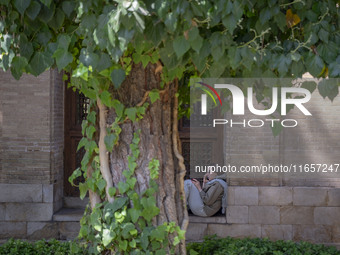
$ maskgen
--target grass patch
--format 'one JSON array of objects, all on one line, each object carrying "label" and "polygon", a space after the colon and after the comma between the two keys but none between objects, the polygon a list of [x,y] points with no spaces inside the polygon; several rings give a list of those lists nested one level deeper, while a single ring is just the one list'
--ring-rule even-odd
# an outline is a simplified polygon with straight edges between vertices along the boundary
[{"label": "grass patch", "polygon": [[229,237],[225,238],[219,238],[215,236],[207,236],[203,242],[197,243],[191,243],[187,244],[187,250],[189,255],[251,255],[303,255],[340,255],[340,252],[335,247],[309,243],[310,242],[298,242],[298,243],[291,241],[271,241],[267,239],[253,238],[238,239]]}]

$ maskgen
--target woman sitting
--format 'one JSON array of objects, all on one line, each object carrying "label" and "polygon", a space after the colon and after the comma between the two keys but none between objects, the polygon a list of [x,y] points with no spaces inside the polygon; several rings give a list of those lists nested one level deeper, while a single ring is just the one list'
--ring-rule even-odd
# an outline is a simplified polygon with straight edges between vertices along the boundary
[{"label": "woman sitting", "polygon": [[222,213],[225,213],[225,209],[227,204],[227,185],[225,181],[216,178],[218,174],[214,173],[205,173],[203,180],[203,184],[202,189],[199,181],[195,179],[189,180],[185,180],[184,184],[184,188],[186,197],[187,204],[192,213],[198,216],[208,217],[213,215],[219,211],[222,206]]}]

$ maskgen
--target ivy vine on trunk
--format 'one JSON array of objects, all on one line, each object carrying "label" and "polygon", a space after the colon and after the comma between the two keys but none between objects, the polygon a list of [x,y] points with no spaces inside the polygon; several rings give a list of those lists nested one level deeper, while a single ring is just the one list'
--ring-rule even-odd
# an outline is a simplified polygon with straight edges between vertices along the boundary
[{"label": "ivy vine on trunk", "polygon": [[[188,101],[188,85],[183,78],[188,76],[209,77],[297,77],[308,71],[315,77],[340,77],[340,62],[339,3],[335,0],[320,1],[304,0],[289,1],[285,0],[258,1],[230,0],[159,1],[97,0],[76,1],[72,0],[32,0],[20,1],[0,0],[0,67],[4,70],[10,70],[15,78],[19,79],[24,72],[37,76],[49,68],[56,68],[71,75],[70,86],[76,88],[91,100],[88,117],[83,124],[83,138],[78,147],[84,147],[86,151],[81,168],[76,170],[70,179],[83,174],[86,182],[79,184],[81,198],[90,193],[90,207],[84,216],[80,235],[90,241],[92,251],[96,253],[110,251],[129,253],[161,254],[169,252],[185,254],[184,232],[188,224],[183,185],[183,178],[185,169],[180,151],[177,126],[178,113],[185,114],[183,104]],[[321,95],[333,99],[338,93],[337,83],[323,83],[317,87]]]}]

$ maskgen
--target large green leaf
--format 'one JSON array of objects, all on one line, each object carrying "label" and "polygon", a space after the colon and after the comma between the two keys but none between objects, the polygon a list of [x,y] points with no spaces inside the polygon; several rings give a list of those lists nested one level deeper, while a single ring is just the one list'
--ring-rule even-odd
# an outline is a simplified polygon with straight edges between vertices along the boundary
[{"label": "large green leaf", "polygon": [[68,50],[71,40],[70,36],[66,34],[60,34],[59,36],[58,34],[57,43],[57,47],[63,49]]},{"label": "large green leaf", "polygon": [[112,65],[111,60],[108,54],[104,53],[101,53],[100,56],[98,63],[96,67],[97,71],[99,72],[103,71],[103,70],[108,68]]},{"label": "large green leaf", "polygon": [[311,55],[310,55],[306,62],[307,67],[307,71],[311,73],[314,77],[318,77],[321,73],[324,67],[324,63],[322,59],[321,59],[319,55],[315,55],[313,54]]},{"label": "large green leaf", "polygon": [[133,223],[136,223],[138,219],[139,218],[141,213],[140,210],[135,209],[137,208],[132,208],[127,212],[129,212],[131,219]]},{"label": "large green leaf", "polygon": [[136,118],[137,110],[135,107],[133,107],[125,109],[125,113],[131,121],[135,122]]},{"label": "large green leaf", "polygon": [[28,41],[26,35],[23,33],[21,33],[19,39],[19,51],[20,55],[24,57],[29,60],[31,57],[33,53],[33,48],[32,43]]},{"label": "large green leaf", "polygon": [[39,75],[49,68],[50,68],[53,63],[53,59],[48,53],[44,52],[36,52],[33,57],[30,63],[30,68],[33,75],[37,76]]},{"label": "large green leaf", "polygon": [[332,101],[333,101],[336,96],[337,96],[339,92],[339,88],[337,82],[334,80],[324,79],[319,82],[318,87],[319,92],[324,98],[327,97]]},{"label": "large green leaf", "polygon": [[21,15],[24,15],[25,10],[27,9],[30,4],[31,0],[14,0],[14,5],[18,11],[19,11]]},{"label": "large green leaf", "polygon": [[120,87],[126,76],[125,75],[125,71],[121,69],[114,69],[111,73],[111,80],[113,83],[115,88],[118,89]]},{"label": "large green leaf", "polygon": [[13,58],[11,65],[11,69],[12,75],[13,75],[15,79],[19,80],[22,74],[25,69],[25,68],[28,64],[28,62],[26,58],[25,57],[17,56]]},{"label": "large green leaf", "polygon": [[106,135],[104,139],[104,142],[106,147],[109,152],[112,152],[114,146],[117,140],[117,135],[116,135],[112,133],[107,135]]},{"label": "large green leaf", "polygon": [[237,25],[237,21],[235,16],[234,16],[233,13],[226,15],[222,20],[223,25],[227,28],[229,33],[232,34],[233,34],[234,30],[235,29]]},{"label": "large green leaf", "polygon": [[49,26],[53,28],[55,30],[57,30],[61,28],[63,24],[65,17],[65,15],[63,11],[59,9],[57,9],[53,17],[49,22]]},{"label": "large green leaf", "polygon": [[186,40],[184,36],[178,36],[173,42],[173,48],[178,58],[182,57],[189,49],[190,47],[190,43]]},{"label": "large green leaf", "polygon": [[32,20],[34,20],[37,16],[39,13],[41,9],[41,5],[36,1],[32,1],[29,7],[28,7],[26,12],[28,17]]},{"label": "large green leaf", "polygon": [[115,232],[110,230],[111,229],[104,229],[103,231],[103,235],[102,240],[103,244],[105,247],[109,245],[114,238],[116,237],[116,233]]},{"label": "large green leaf", "polygon": [[62,6],[62,8],[65,13],[69,18],[71,14],[75,9],[76,5],[76,2],[72,1],[63,1]]},{"label": "large green leaf", "polygon": [[73,57],[71,53],[64,49],[60,48],[61,49],[57,49],[53,56],[54,57],[56,58],[56,62],[57,66],[60,71],[62,70],[69,64],[73,61]]},{"label": "large green leaf", "polygon": [[99,56],[95,53],[85,48],[82,48],[80,54],[79,59],[84,65],[88,67],[91,66],[95,69],[99,61]]}]

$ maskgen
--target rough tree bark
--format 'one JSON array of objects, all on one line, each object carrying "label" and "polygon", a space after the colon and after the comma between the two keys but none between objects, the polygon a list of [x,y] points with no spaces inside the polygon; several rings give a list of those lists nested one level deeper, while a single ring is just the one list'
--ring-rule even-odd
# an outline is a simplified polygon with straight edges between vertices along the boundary
[{"label": "rough tree bark", "polygon": [[[123,103],[127,107],[133,107],[139,105],[148,100],[147,93],[153,89],[161,90],[160,99],[148,107],[142,120],[134,123],[129,120],[124,122],[121,127],[122,129],[119,140],[119,144],[115,146],[113,151],[109,156],[109,165],[113,183],[113,187],[117,185],[119,181],[126,181],[122,173],[126,169],[128,169],[128,162],[127,157],[132,154],[129,145],[132,143],[133,133],[139,129],[141,129],[139,146],[140,154],[138,161],[138,167],[135,172],[135,176],[137,180],[137,192],[139,193],[148,188],[149,178],[148,164],[152,158],[158,159],[160,164],[158,184],[160,189],[157,193],[157,202],[160,212],[154,222],[157,225],[167,222],[176,222],[181,228],[186,230],[188,223],[188,218],[184,193],[184,182],[185,168],[183,162],[183,158],[179,152],[179,144],[177,115],[178,103],[176,96],[178,86],[177,82],[168,84],[163,88],[161,87],[160,78],[156,71],[156,65],[149,64],[145,69],[140,63],[132,66],[131,72],[118,91],[112,91],[113,98],[117,99]],[[106,125],[110,125],[113,121],[115,117],[115,113],[113,109],[107,113]],[[185,254],[185,244],[183,240],[177,252],[181,254]],[[102,115],[105,110],[99,102],[98,106]],[[104,161],[106,155],[102,155]]]}]

